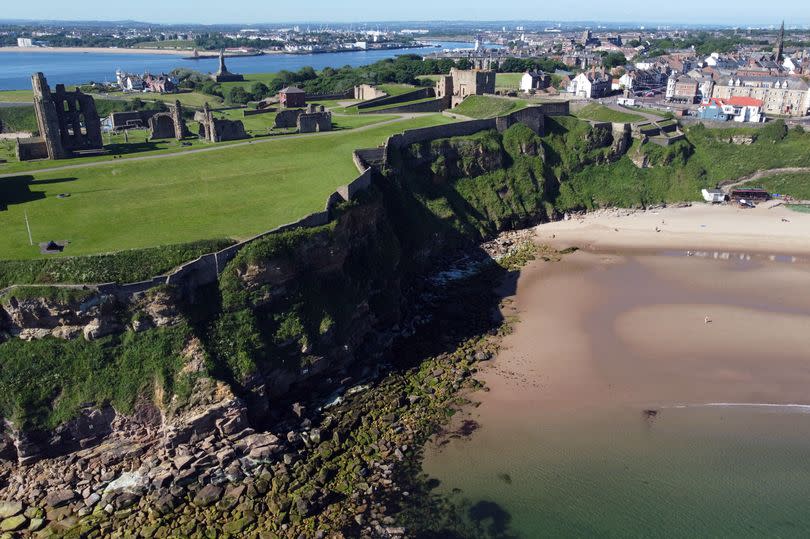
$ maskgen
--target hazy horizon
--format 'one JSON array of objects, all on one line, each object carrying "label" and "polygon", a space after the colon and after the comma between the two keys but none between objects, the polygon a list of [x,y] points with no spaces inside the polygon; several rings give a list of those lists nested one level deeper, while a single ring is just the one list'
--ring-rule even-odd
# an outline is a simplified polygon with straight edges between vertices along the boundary
[{"label": "hazy horizon", "polygon": [[[783,0],[777,13],[757,18],[742,14],[762,13],[761,4],[753,0],[723,1],[708,3],[697,0],[682,0],[676,4],[661,4],[645,12],[635,0],[614,0],[608,3],[594,0],[585,0],[577,11],[579,17],[572,19],[569,5],[531,6],[520,0],[502,0],[496,4],[482,0],[437,3],[426,0],[412,0],[406,4],[393,4],[355,0],[339,3],[314,0],[306,6],[307,18],[302,18],[302,9],[298,6],[274,5],[271,10],[267,4],[258,0],[240,0],[224,13],[220,8],[221,4],[212,0],[178,0],[169,3],[155,0],[143,0],[136,4],[123,4],[97,0],[84,0],[79,9],[64,10],[64,3],[56,0],[43,0],[37,4],[15,3],[4,7],[3,20],[79,22],[95,21],[104,22],[133,21],[157,24],[225,24],[336,23],[419,22],[497,22],[504,21],[586,23],[591,22],[615,24],[653,24],[767,27],[780,24],[783,18],[788,26],[801,26],[810,24],[810,16],[802,0]],[[64,18],[59,15],[75,14],[78,10],[88,15],[77,18]],[[42,18],[41,13],[49,13],[49,18]]]}]

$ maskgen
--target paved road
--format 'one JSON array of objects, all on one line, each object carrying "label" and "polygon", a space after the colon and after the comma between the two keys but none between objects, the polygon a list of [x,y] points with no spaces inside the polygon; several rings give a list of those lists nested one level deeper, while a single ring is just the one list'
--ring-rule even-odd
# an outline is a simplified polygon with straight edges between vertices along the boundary
[{"label": "paved road", "polygon": [[[283,135],[273,136],[262,138],[252,139],[232,144],[217,145],[189,150],[176,152],[123,158],[119,160],[109,160],[58,166],[27,171],[21,171],[12,173],[0,174],[0,178],[5,178],[49,172],[77,169],[112,164],[158,159],[217,151],[243,146],[261,144],[293,139],[335,135],[340,134],[342,131],[329,131],[309,134]],[[397,118],[347,130],[351,133],[373,129],[378,127],[411,119],[432,113],[411,113],[402,114]]]}]

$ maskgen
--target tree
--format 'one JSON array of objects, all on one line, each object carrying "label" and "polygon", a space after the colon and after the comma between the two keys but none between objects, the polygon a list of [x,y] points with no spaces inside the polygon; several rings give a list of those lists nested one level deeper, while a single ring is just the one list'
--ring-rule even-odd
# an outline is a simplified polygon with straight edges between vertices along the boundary
[{"label": "tree", "polygon": [[609,69],[626,65],[627,61],[623,53],[619,52],[611,52],[604,57],[602,62],[604,67]]},{"label": "tree", "polygon": [[472,68],[472,64],[469,59],[465,58],[461,58],[463,59],[458,60],[457,65],[458,69],[464,70],[468,70]]},{"label": "tree", "polygon": [[246,104],[250,101],[251,97],[242,86],[235,86],[228,92],[228,96],[227,98],[228,102],[235,104]]},{"label": "tree", "polygon": [[270,89],[264,83],[260,82],[255,82],[251,88],[251,93],[254,100],[258,101],[263,99],[267,97],[271,94]]}]

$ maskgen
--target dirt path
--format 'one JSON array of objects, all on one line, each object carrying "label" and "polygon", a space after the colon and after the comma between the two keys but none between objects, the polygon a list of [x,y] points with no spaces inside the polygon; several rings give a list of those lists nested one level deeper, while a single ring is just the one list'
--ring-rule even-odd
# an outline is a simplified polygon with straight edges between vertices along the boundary
[{"label": "dirt path", "polygon": [[[151,155],[124,158],[114,161],[110,160],[68,165],[0,174],[0,179],[19,176],[100,166],[113,163],[118,164],[130,162],[158,159],[217,151],[243,146],[270,143],[282,140],[338,135],[343,131],[328,131],[309,134],[282,135],[256,139],[249,139],[243,142],[224,145],[219,145],[183,151]],[[425,115],[416,113],[400,114],[398,118],[396,118],[352,129],[345,131],[353,133],[373,129],[378,127],[411,119]]]},{"label": "dirt path", "polygon": [[781,174],[804,173],[810,173],[810,167],[786,167],[784,168],[780,168],[764,170],[760,170],[756,172],[731,181],[731,183],[721,182],[720,186],[723,191],[727,193],[732,189],[743,184],[753,181],[772,176]]}]

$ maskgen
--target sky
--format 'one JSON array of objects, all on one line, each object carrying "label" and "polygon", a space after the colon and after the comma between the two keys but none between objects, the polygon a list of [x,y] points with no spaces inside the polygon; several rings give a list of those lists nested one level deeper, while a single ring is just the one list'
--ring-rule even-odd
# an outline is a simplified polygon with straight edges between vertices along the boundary
[{"label": "sky", "polygon": [[3,5],[0,14],[1,19],[101,20],[133,20],[158,23],[247,24],[301,21],[354,22],[373,21],[464,20],[539,20],[572,21],[584,20],[614,22],[659,22],[765,26],[778,23],[784,18],[788,24],[810,25],[810,11],[807,7],[808,0],[779,0],[766,4],[759,0],[682,0],[666,2],[646,2],[638,0],[581,0],[574,2],[531,0],[413,0],[400,1],[380,0],[310,0],[303,2],[276,0],[150,0],[123,1],[97,0],[38,0],[34,2],[0,0]]}]

